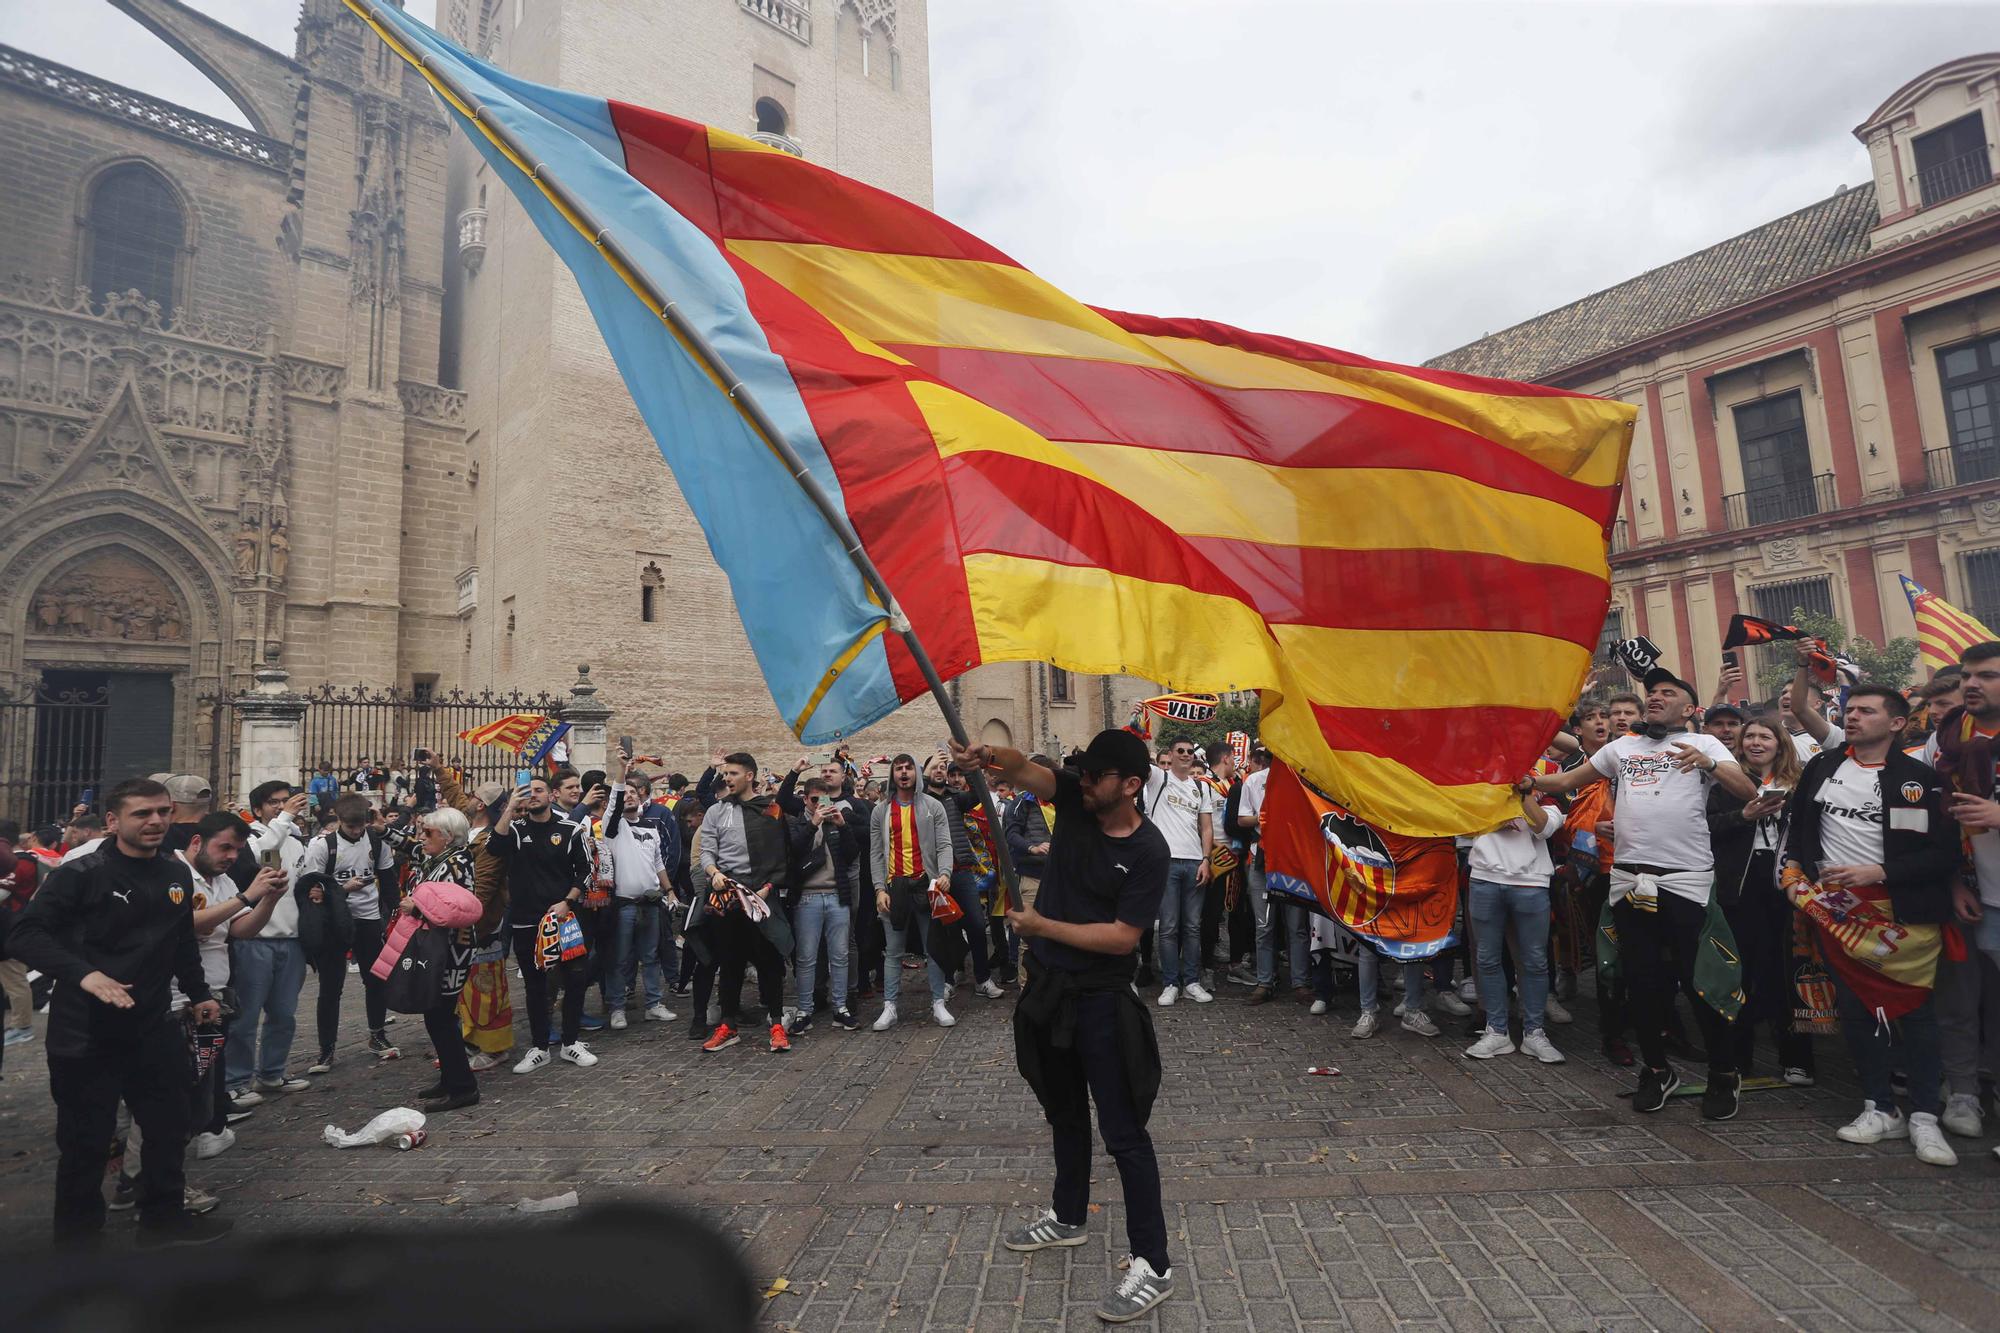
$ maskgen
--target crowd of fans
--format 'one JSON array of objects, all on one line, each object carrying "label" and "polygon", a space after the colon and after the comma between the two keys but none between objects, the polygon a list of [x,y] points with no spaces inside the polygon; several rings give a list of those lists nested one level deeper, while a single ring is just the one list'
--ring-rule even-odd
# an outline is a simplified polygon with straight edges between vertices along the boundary
[{"label": "crowd of fans", "polygon": [[[532,1076],[559,1062],[584,1070],[616,1057],[616,1033],[636,1023],[677,1023],[704,1057],[751,1042],[784,1055],[815,1030],[889,1030],[910,1013],[952,1027],[955,1006],[1003,999],[1024,966],[998,876],[1003,841],[1031,905],[1052,842],[1053,808],[1001,780],[995,821],[944,752],[857,761],[845,750],[773,775],[746,752],[717,753],[699,779],[650,771],[620,747],[602,771],[557,770],[468,790],[459,767],[420,751],[408,774],[318,765],[306,783],[265,782],[232,814],[197,775],[133,779],[58,830],[0,825],[6,1049],[34,1041],[33,1012],[44,1003],[59,1148],[57,1237],[87,1239],[103,1229],[105,1145],[122,1159],[107,1207],[139,1210],[149,1237],[202,1240],[227,1229],[180,1163],[224,1153],[259,1103],[338,1072],[344,990],[361,987],[366,1059],[402,1058],[397,1012],[421,1018],[435,1081],[411,1093],[430,1114],[477,1104],[482,1075]],[[1471,1059],[1565,1060],[1555,1038],[1590,973],[1604,1060],[1638,1068],[1634,1110],[1660,1111],[1681,1087],[1672,1062],[1705,1061],[1701,1114],[1727,1120],[1760,1067],[1793,1087],[1816,1082],[1820,1033],[1842,1032],[1867,1098],[1842,1140],[1909,1139],[1924,1162],[1955,1162],[1948,1138],[1983,1134],[1979,1080],[1999,1045],[2000,821],[1989,738],[2000,731],[2000,645],[1987,644],[1910,694],[1861,684],[1834,717],[1805,668],[1771,706],[1741,703],[1741,677],[1725,677],[1704,713],[1692,686],[1657,668],[1637,693],[1588,694],[1535,772],[1519,782],[1519,815],[1497,831],[1460,839],[1462,915],[1450,945],[1424,961],[1393,963],[1302,903],[1272,894],[1259,841],[1270,755],[1181,740],[1159,746],[1139,803],[1171,855],[1157,918],[1140,947],[1136,983],[1156,1005],[1207,1004],[1233,988],[1253,1007],[1289,998],[1326,1016],[1352,976],[1352,1040],[1385,1036],[1384,1009],[1408,1038],[1433,1040],[1458,1023]],[[1955,923],[1971,947],[1939,959],[1930,996],[1895,1024],[1882,1024],[1836,970],[1809,967],[1810,936],[1781,884],[1886,885],[1903,923]],[[434,984],[419,1002],[392,1005],[398,978],[377,960],[406,946],[425,884],[469,893],[478,916],[443,932]],[[1730,1022],[1708,1002],[1700,962],[1714,902],[1741,958],[1741,1012]],[[309,969],[319,977],[309,1045],[299,1049],[297,1007]],[[1616,939],[1618,968],[1599,971],[1600,935]]]}]

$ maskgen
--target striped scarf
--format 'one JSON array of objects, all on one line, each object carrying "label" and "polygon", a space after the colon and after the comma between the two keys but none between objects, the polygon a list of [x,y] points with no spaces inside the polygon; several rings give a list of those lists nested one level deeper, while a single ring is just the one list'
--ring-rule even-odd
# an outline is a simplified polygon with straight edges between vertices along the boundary
[{"label": "striped scarf", "polygon": [[892,797],[890,801],[888,863],[890,876],[894,878],[915,877],[924,873],[923,856],[914,818],[915,798],[906,804]]}]

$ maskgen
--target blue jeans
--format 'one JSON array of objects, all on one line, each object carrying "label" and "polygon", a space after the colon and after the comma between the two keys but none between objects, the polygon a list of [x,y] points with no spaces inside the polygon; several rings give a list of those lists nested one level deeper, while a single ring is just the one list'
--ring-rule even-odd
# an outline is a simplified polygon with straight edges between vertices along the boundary
[{"label": "blue jeans", "polygon": [[660,962],[663,987],[674,987],[681,981],[684,969],[691,968],[692,964],[684,964],[681,955],[681,951],[674,938],[670,914],[663,903],[658,911],[659,925],[658,936],[655,945],[655,953]]},{"label": "blue jeans", "polygon": [[232,981],[240,1014],[230,1026],[224,1052],[225,1086],[233,1090],[249,1086],[253,1075],[271,1082],[282,1078],[295,1033],[297,1000],[306,972],[305,954],[297,939],[239,939],[231,941]]},{"label": "blue jeans", "polygon": [[851,912],[834,891],[806,891],[800,898],[793,924],[796,950],[797,1008],[802,1016],[813,1013],[813,994],[822,939],[827,950],[829,977],[829,1000],[836,1011],[848,1009],[848,989]]},{"label": "blue jeans", "polygon": [[1310,961],[1311,909],[1296,901],[1288,900],[1283,905],[1281,927],[1284,932],[1291,983],[1295,987],[1309,985]]},{"label": "blue jeans", "polygon": [[[906,933],[915,940],[921,952],[924,930],[931,928],[930,918],[924,915],[913,915],[903,928],[898,928],[887,913],[880,916],[885,936],[883,997],[886,1005],[898,1005],[903,960],[907,946]],[[943,1002],[950,993],[951,985],[940,966],[926,954],[926,967],[933,1002]]]},{"label": "blue jeans", "polygon": [[1838,1012],[1845,1040],[1855,1064],[1863,1095],[1885,1113],[1894,1113],[1896,1101],[1891,1078],[1892,1066],[1900,1065],[1905,1074],[1911,1112],[1937,1115],[1940,1111],[1943,1068],[1941,1033],[1935,1010],[1935,996],[1927,997],[1917,1009],[1884,1026],[1834,970],[1828,969],[1836,987]]},{"label": "blue jeans", "polygon": [[1202,907],[1205,886],[1197,882],[1200,859],[1171,859],[1165,892],[1161,899],[1156,923],[1161,985],[1165,987],[1185,986],[1199,981],[1201,961],[1200,938]]},{"label": "blue jeans", "polygon": [[1247,888],[1250,914],[1255,927],[1255,949],[1256,981],[1259,986],[1275,988],[1277,984],[1277,939],[1280,928],[1279,906],[1267,896],[1267,878],[1264,868],[1253,858],[1246,871]]},{"label": "blue jeans", "polygon": [[646,1007],[662,1003],[662,974],[657,952],[660,904],[641,900],[620,898],[617,902],[615,927],[609,932],[610,957],[604,971],[604,984],[607,1007],[611,1010],[621,1009],[636,980],[643,976]]},{"label": "blue jeans", "polygon": [[[1360,1007],[1363,1012],[1376,1012],[1379,1002],[1378,994],[1380,973],[1385,960],[1375,948],[1364,940],[1359,950],[1357,966]],[[1401,963],[1405,982],[1405,1012],[1423,1011],[1426,1002],[1425,985],[1426,977],[1425,962]]]},{"label": "blue jeans", "polygon": [[1515,948],[1515,968],[1522,1005],[1524,1034],[1544,1030],[1549,981],[1547,954],[1550,919],[1550,898],[1547,886],[1505,885],[1473,878],[1469,883],[1468,914],[1476,943],[1477,983],[1489,1030],[1507,1031],[1508,991],[1503,969],[1503,949]]},{"label": "blue jeans", "polygon": [[989,980],[991,969],[988,934],[988,918],[976,888],[977,875],[971,869],[954,870],[950,883],[950,892],[964,914],[959,925],[967,940],[975,983],[983,984]]}]

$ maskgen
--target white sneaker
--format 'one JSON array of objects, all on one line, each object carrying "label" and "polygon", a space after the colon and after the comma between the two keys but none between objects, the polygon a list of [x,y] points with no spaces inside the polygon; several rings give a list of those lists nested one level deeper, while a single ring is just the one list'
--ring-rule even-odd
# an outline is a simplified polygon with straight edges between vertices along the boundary
[{"label": "white sneaker", "polygon": [[1836,1137],[1845,1142],[1866,1144],[1909,1138],[1909,1126],[1904,1116],[1892,1106],[1888,1111],[1879,1110],[1873,1100],[1863,1102],[1863,1110],[1852,1122],[1836,1131]]},{"label": "white sneaker", "polygon": [[1478,1001],[1476,978],[1468,977],[1460,982],[1457,988],[1458,997],[1469,1004]]},{"label": "white sneaker", "polygon": [[1983,1135],[1983,1115],[1977,1097],[1966,1094],[1954,1094],[1949,1097],[1940,1120],[1944,1129],[1959,1137],[1977,1138]]},{"label": "white sneaker", "polygon": [[1379,1014],[1373,1010],[1364,1010],[1351,1031],[1351,1036],[1355,1039],[1368,1039],[1376,1035],[1379,1025]]},{"label": "white sneaker", "polygon": [[931,1010],[934,1022],[941,1027],[954,1027],[957,1021],[942,1001],[934,1001]]},{"label": "white sneaker", "polygon": [[237,1137],[233,1129],[226,1127],[218,1133],[198,1133],[193,1138],[194,1155],[198,1159],[209,1159],[217,1156],[235,1145]]},{"label": "white sneaker", "polygon": [[1488,1028],[1477,1041],[1464,1052],[1465,1056],[1475,1059],[1489,1059],[1499,1056],[1514,1053],[1517,1048],[1506,1032]]},{"label": "white sneaker", "polygon": [[532,1046],[522,1059],[513,1066],[512,1072],[516,1074],[528,1074],[552,1063],[552,1058],[546,1047]]},{"label": "white sneaker", "polygon": [[1544,1031],[1538,1030],[1525,1033],[1520,1047],[1523,1052],[1546,1064],[1564,1063],[1566,1058],[1551,1042]]},{"label": "white sneaker", "polygon": [[613,1010],[609,1018],[608,1025],[611,1030],[625,1030],[628,1026],[628,1019],[625,1010],[621,1007]]},{"label": "white sneaker", "polygon": [[1545,1001],[1545,1017],[1548,1022],[1560,1025],[1567,1025],[1573,1022],[1573,1016],[1558,1000],[1554,995],[1550,994]]},{"label": "white sneaker", "polygon": [[249,1087],[231,1091],[227,1096],[232,1110],[245,1110],[261,1104],[266,1100],[262,1094]]},{"label": "white sneaker", "polygon": [[1170,1007],[1175,1004],[1179,996],[1179,990],[1177,986],[1170,985],[1163,988],[1158,997],[1157,1003],[1161,1007]]},{"label": "white sneaker", "polygon": [[1918,1159],[1930,1165],[1944,1167],[1955,1166],[1959,1159],[1947,1141],[1939,1125],[1938,1117],[1929,1113],[1914,1113],[1908,1117],[1908,1134]]},{"label": "white sneaker", "polygon": [[1213,994],[1198,982],[1188,984],[1185,988],[1185,993],[1188,998],[1198,1003],[1204,1004],[1212,1002],[1214,998]]},{"label": "white sneaker", "polygon": [[506,1053],[497,1053],[481,1052],[469,1058],[469,1068],[475,1072],[490,1072],[506,1062]]},{"label": "white sneaker", "polygon": [[974,993],[985,998],[992,999],[1004,998],[1005,991],[990,978],[976,987]]},{"label": "white sneaker", "polygon": [[1440,1031],[1428,1014],[1421,1010],[1405,1011],[1400,1023],[1404,1030],[1425,1037],[1435,1037],[1440,1035]]},{"label": "white sneaker", "polygon": [[1438,993],[1438,1006],[1449,1015],[1457,1017],[1469,1016],[1473,1011],[1471,1006],[1457,996],[1455,992],[1448,990]]},{"label": "white sneaker", "polygon": [[877,1019],[872,1025],[872,1030],[878,1032],[886,1031],[894,1027],[898,1020],[897,1006],[891,1003],[885,1004]]},{"label": "white sneaker", "polygon": [[1325,1000],[1316,998],[1309,1007],[1309,1013],[1314,1016],[1321,1016],[1327,1014],[1329,1006]]},{"label": "white sneaker", "polygon": [[1392,1017],[1401,1018],[1406,1012],[1406,1002],[1399,1000],[1392,1009]]},{"label": "white sneaker", "polygon": [[590,1067],[598,1063],[598,1059],[581,1040],[561,1047],[560,1054],[562,1059],[580,1067]]},{"label": "white sneaker", "polygon": [[674,1021],[678,1016],[666,1007],[664,1003],[656,1003],[647,1007],[644,1012],[644,1020],[649,1021]]}]

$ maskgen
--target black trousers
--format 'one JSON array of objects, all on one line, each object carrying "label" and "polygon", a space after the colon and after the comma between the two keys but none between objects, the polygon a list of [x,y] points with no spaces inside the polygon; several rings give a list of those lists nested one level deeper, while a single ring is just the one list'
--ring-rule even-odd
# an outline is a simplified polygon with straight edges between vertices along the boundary
[{"label": "black trousers", "polygon": [[1058,1220],[1069,1226],[1087,1222],[1092,1162],[1090,1107],[1095,1103],[1099,1133],[1119,1172],[1126,1210],[1129,1249],[1161,1273],[1168,1268],[1167,1237],[1158,1164],[1151,1137],[1138,1115],[1115,1035],[1117,995],[1102,993],[1077,996],[1074,1046],[1066,1051],[1049,1044],[1046,1029],[1040,1031],[1040,1063],[1047,1079],[1049,1108],[1045,1113],[1053,1131],[1056,1175],[1051,1204]]},{"label": "black trousers", "polygon": [[1811,1072],[1815,1067],[1811,1037],[1792,1031],[1792,930],[1795,913],[1788,900],[1770,883],[1772,852],[1753,853],[1763,864],[1753,864],[1750,884],[1735,903],[1724,902],[1723,912],[1732,930],[1743,966],[1744,1008],[1731,1028],[1735,1069],[1746,1074],[1754,1068],[1755,1037],[1760,1026],[1770,1031],[1780,1069],[1797,1067]]},{"label": "black trousers", "polygon": [[767,1023],[774,1025],[782,1020],[786,964],[777,949],[741,910],[731,910],[721,915],[717,922],[718,963],[719,981],[724,1009],[729,1010],[740,995],[747,967],[754,964],[757,977],[759,1001],[767,1013]]},{"label": "black trousers", "polygon": [[423,1015],[425,1027],[438,1059],[441,1084],[448,1093],[476,1091],[477,1081],[470,1067],[457,1010],[459,994],[455,992],[448,997],[443,998]]},{"label": "black trousers", "polygon": [[184,1159],[191,1128],[192,1092],[186,1043],[178,1018],[163,1018],[132,1043],[96,1044],[84,1056],[49,1056],[50,1090],[56,1106],[57,1167],[54,1207],[54,1238],[58,1244],[94,1238],[104,1227],[107,1211],[103,1187],[108,1145],[115,1134],[120,1100],[127,1104],[143,1135],[138,1192],[140,1220],[148,1225],[167,1222],[184,1209]]},{"label": "black trousers", "polygon": [[[371,969],[382,947],[386,927],[383,921],[357,918],[353,920],[354,934],[351,949],[364,991],[364,1005],[368,1029],[371,1034],[382,1032],[386,1026],[387,1011],[383,996],[382,982],[372,975]],[[318,961],[319,985],[316,1013],[319,1050],[323,1054],[333,1050],[338,1037],[341,1000],[347,974],[345,960],[336,955]]]},{"label": "black trousers", "polygon": [[[1600,975],[1596,989],[1601,1037],[1606,1044],[1623,1035],[1629,1016],[1629,975],[1621,973],[1617,981],[1608,985]],[[1608,874],[1598,872],[1577,890],[1575,897],[1576,908],[1583,918],[1584,956],[1594,968],[1598,923],[1609,893]]]},{"label": "black trousers", "polygon": [[[534,924],[513,926],[513,952],[521,972],[532,1045],[545,1048],[551,1044],[551,1027],[549,975],[535,964],[536,944],[540,915]],[[589,950],[585,955],[558,964],[554,971],[562,984],[561,1044],[573,1044],[578,1040],[585,999],[592,975],[596,912],[576,910],[575,915]]]},{"label": "black trousers", "polygon": [[1643,1059],[1651,1069],[1668,1068],[1664,1031],[1676,984],[1690,999],[1703,1036],[1711,1075],[1736,1072],[1735,1049],[1727,1021],[1697,996],[1693,980],[1693,969],[1706,917],[1706,907],[1662,888],[1657,895],[1657,911],[1640,911],[1626,898],[1612,908],[1623,972],[1627,984],[1632,1017]]}]

